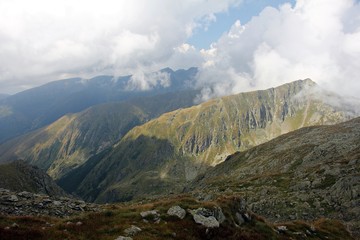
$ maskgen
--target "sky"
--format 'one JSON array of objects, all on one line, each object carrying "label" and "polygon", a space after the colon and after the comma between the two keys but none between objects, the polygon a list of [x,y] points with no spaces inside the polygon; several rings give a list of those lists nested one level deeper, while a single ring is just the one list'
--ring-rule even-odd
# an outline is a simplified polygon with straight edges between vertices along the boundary
[{"label": "sky", "polygon": [[[54,80],[75,77],[89,78],[101,74],[107,74],[117,76],[132,74],[139,76],[167,67],[175,69],[199,67],[196,85],[203,90],[202,99],[245,91],[268,88],[299,79],[311,78],[321,86],[344,95],[359,96],[360,88],[360,5],[358,0],[185,0],[179,1],[157,0],[96,0],[31,0],[0,0],[0,93],[12,94]],[[147,90],[152,79],[139,77],[134,79],[134,86],[144,86]]]}]

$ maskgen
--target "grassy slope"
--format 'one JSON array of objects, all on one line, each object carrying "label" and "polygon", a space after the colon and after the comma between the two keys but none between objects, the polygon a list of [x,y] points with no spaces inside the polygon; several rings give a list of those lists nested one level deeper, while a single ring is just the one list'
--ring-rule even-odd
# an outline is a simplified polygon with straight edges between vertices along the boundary
[{"label": "grassy slope", "polygon": [[21,158],[46,170],[52,177],[56,179],[87,161],[91,156],[109,147],[124,136],[134,126],[139,125],[164,112],[193,104],[192,100],[197,91],[182,91],[184,92],[169,93],[151,97],[138,98],[128,102],[118,103],[109,103],[95,106],[76,114],[70,114],[63,117],[49,126],[10,141],[5,143],[0,146],[1,161]]},{"label": "grassy slope", "polygon": [[52,196],[66,196],[67,194],[58,186],[53,181],[45,172],[35,167],[29,165],[22,161],[16,161],[14,162],[0,165],[0,188],[9,189],[13,191],[26,191],[36,193],[41,193],[46,194]]},{"label": "grassy slope", "polygon": [[[320,124],[335,123],[347,118],[346,114],[331,107],[306,95],[300,99],[296,97],[302,90],[315,85],[311,80],[305,80],[283,85],[277,88],[240,94],[212,100],[196,106],[167,113],[143,125],[134,128],[113,148],[112,152],[98,163],[80,185],[78,193],[88,199],[100,201],[109,201],[122,200],[124,192],[128,193],[135,189],[136,193],[131,196],[136,198],[142,194],[155,194],[159,191],[165,193],[172,190],[166,186],[173,184],[181,189],[185,182],[193,179],[211,165],[215,165],[225,160],[227,155],[239,150],[244,150],[267,141],[283,133],[305,126]],[[171,149],[164,152],[162,148],[164,141]],[[157,192],[152,190],[156,188]]]}]

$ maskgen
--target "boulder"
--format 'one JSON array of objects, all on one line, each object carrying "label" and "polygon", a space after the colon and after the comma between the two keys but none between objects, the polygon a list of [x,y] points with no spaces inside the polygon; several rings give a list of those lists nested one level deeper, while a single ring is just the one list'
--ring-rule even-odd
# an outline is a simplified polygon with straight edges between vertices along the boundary
[{"label": "boulder", "polygon": [[174,206],[170,208],[167,212],[167,214],[171,216],[175,216],[181,219],[183,219],[185,217],[186,213],[186,211],[182,208],[179,206]]},{"label": "boulder", "polygon": [[120,236],[115,239],[116,240],[132,240],[134,239],[130,237]]},{"label": "boulder", "polygon": [[[200,208],[193,210],[189,210],[189,211],[192,215],[195,222],[204,226],[208,228],[212,228],[219,227],[220,224],[218,220],[215,216],[216,215],[215,211],[216,212],[220,211],[218,209],[212,210],[204,208]],[[223,213],[222,215],[218,213],[218,214],[222,219]]]},{"label": "boulder", "polygon": [[132,225],[132,226],[124,230],[124,233],[128,236],[133,236],[137,234],[138,232],[142,231],[142,229],[136,226]]},{"label": "boulder", "polygon": [[141,217],[145,218],[151,216],[159,216],[159,212],[158,214],[157,210],[152,210],[148,211],[145,211],[140,213]]},{"label": "boulder", "polygon": [[197,214],[195,214],[194,213],[193,218],[195,222],[204,226],[208,228],[217,228],[219,227],[219,223],[214,216],[205,217],[205,216]]}]

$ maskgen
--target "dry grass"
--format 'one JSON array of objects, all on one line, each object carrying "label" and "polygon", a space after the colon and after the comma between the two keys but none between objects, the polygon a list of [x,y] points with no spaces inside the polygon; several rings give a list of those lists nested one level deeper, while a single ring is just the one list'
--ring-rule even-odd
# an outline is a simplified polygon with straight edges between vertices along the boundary
[{"label": "dry grass", "polygon": [[[254,239],[301,239],[302,235],[293,234],[297,232],[304,232],[311,230],[311,224],[303,222],[296,222],[284,223],[290,231],[280,234],[275,231],[276,227],[260,216],[250,213],[251,221],[246,222],[240,226],[236,226],[234,220],[234,214],[239,208],[239,202],[240,198],[237,196],[225,196],[220,198],[213,202],[199,202],[192,198],[186,195],[171,197],[144,203],[118,204],[105,206],[104,212],[85,214],[64,219],[45,217],[18,217],[0,216],[0,240],[33,239],[45,239],[49,240],[66,239],[70,240],[77,239],[102,239],[106,240],[115,239],[119,236],[124,234],[124,230],[132,225],[140,227],[143,230],[135,236],[133,240],[158,239],[187,239],[191,240],[200,239],[246,239],[250,240]],[[166,213],[169,208],[177,204],[185,209],[194,209],[200,207],[204,207],[211,208],[215,206],[220,206],[227,219],[219,228],[212,229],[208,229],[194,222],[191,215],[187,213],[186,217],[182,220],[175,217],[169,216]],[[317,235],[309,235],[309,239],[324,239],[324,237],[329,237],[329,239],[351,239],[344,226],[339,222],[331,220],[321,219],[313,224],[316,229]],[[154,209],[158,210],[161,218],[160,223],[155,223],[149,219],[149,222],[144,222],[140,215],[140,212]],[[15,222],[19,226],[11,227]],[[82,224],[75,224],[80,221]]]}]

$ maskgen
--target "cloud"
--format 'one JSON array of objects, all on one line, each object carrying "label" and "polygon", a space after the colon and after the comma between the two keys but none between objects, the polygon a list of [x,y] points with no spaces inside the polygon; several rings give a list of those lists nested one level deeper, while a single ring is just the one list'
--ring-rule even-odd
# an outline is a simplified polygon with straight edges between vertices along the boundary
[{"label": "cloud", "polygon": [[277,8],[267,7],[260,14],[244,25],[238,21],[234,23],[230,30],[208,49],[201,52],[204,59],[199,76],[198,86],[204,88],[203,93],[198,100],[204,100],[210,97],[223,95],[256,89],[271,87],[291,81],[299,79],[311,78],[323,87],[341,94],[358,96],[360,88],[360,3],[350,0],[297,0],[296,5],[285,4]]},{"label": "cloud", "polygon": [[104,73],[119,75],[129,74],[139,68],[151,72],[173,64],[176,68],[193,56],[200,62],[199,53],[187,48],[187,54],[179,50],[196,28],[205,28],[216,19],[214,14],[225,11],[234,4],[238,4],[241,0],[226,0],[222,1],[212,0],[187,0],[179,1],[157,0],[152,1],[142,0],[105,0],[101,1],[91,0],[56,0],[52,1],[42,0],[5,0],[0,2],[0,84],[2,92],[12,92],[53,80],[64,77],[79,76],[84,77]]},{"label": "cloud", "polygon": [[131,91],[136,90],[140,90],[144,91],[149,90],[155,87],[161,86],[162,87],[169,87],[171,84],[170,74],[166,72],[161,72],[161,71],[150,73],[145,73],[145,71],[138,69],[137,71],[133,73],[129,81],[127,86],[127,90]]}]

